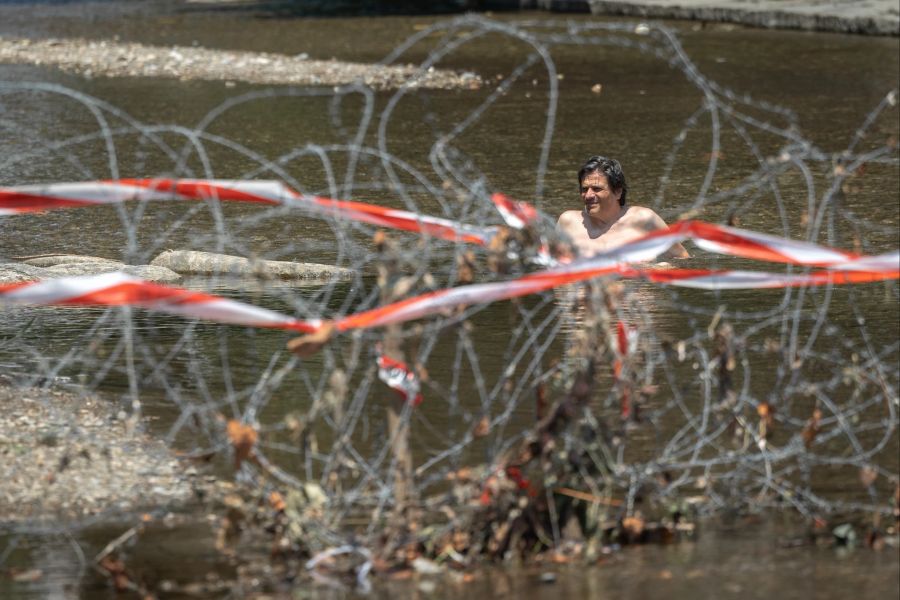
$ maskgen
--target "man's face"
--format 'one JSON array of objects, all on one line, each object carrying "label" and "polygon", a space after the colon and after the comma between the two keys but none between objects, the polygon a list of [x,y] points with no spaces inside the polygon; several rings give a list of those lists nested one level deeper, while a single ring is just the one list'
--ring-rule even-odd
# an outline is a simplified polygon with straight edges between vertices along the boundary
[{"label": "man's face", "polygon": [[588,215],[598,215],[608,212],[612,209],[618,210],[622,190],[615,191],[611,190],[608,183],[608,179],[603,173],[597,172],[586,174],[581,183],[581,197]]}]

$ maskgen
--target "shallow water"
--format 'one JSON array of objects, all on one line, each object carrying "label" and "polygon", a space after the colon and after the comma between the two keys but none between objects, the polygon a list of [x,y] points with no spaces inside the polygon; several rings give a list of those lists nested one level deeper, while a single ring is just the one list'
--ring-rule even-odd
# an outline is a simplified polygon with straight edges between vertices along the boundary
[{"label": "shallow water", "polygon": [[[598,153],[617,157],[625,166],[634,203],[651,205],[670,221],[692,206],[710,159],[709,127],[701,126],[687,138],[663,195],[659,182],[672,141],[702,100],[696,88],[663,61],[624,47],[584,45],[554,48],[560,95],[552,147],[542,188],[536,176],[546,115],[548,73],[534,66],[457,143],[496,190],[534,202],[552,217],[578,204],[574,174],[585,157]],[[772,530],[757,537],[727,529],[678,546],[629,549],[590,571],[562,571],[556,585],[537,586],[535,572],[486,573],[472,586],[446,589],[448,595],[492,594],[500,585],[516,596],[653,597],[856,596],[864,579],[867,597],[896,597],[898,568],[895,551],[839,553],[830,549],[781,549]],[[722,85],[798,112],[802,134],[828,152],[843,150],[868,113],[900,81],[898,39],[751,30],[676,23],[684,48],[702,73]],[[256,207],[228,206],[219,216],[213,209],[149,206],[141,213],[104,208],[5,218],[0,226],[0,257],[56,252],[81,253],[144,262],[166,247],[208,248],[222,239],[211,232],[221,216],[228,225],[229,252],[286,260],[310,260],[370,269],[367,231],[346,233],[325,222]],[[180,44],[309,55],[313,57],[375,62],[435,18],[415,17],[307,20],[262,18],[236,12],[77,4],[40,8],[0,6],[0,34],[110,37],[155,44]],[[21,140],[65,138],[98,130],[98,122],[81,104],[55,94],[5,93],[0,98],[7,155],[0,159],[0,184],[164,174],[173,166],[171,158],[122,136],[113,161],[101,141],[91,139],[61,152],[38,152],[39,160],[14,160],[29,149]],[[259,89],[249,85],[150,79],[83,78],[44,68],[0,65],[0,80],[56,82],[111,103],[143,123],[194,126],[229,97]],[[219,116],[208,129],[272,160],[300,143],[339,144],[349,136],[332,122],[327,98],[301,96],[253,100]],[[209,357],[227,348],[229,378],[221,361],[178,356],[169,372],[183,394],[212,401],[229,388],[251,386],[287,337],[277,332],[222,331],[202,324],[189,328]],[[658,339],[683,339],[706,327],[719,306],[726,303],[736,325],[746,327],[784,311],[798,292],[676,292],[636,284],[636,315],[649,315]],[[437,132],[445,133],[487,98],[492,89],[420,93],[399,103],[389,125],[390,152],[433,177],[426,154]],[[811,307],[830,302],[829,323],[816,348],[864,344],[846,335],[870,336],[877,348],[898,339],[896,287],[875,285],[809,293]],[[100,337],[112,347],[120,321],[102,310],[28,309],[0,316],[5,336],[29,322],[22,344],[52,357],[59,347],[86,345],[87,327],[99,323]],[[897,166],[874,166],[842,202],[863,219],[861,249],[870,254],[898,247]],[[411,207],[389,191],[365,189],[364,182],[379,179],[377,163],[364,163],[356,173],[357,189],[341,189],[343,164],[337,159],[333,184],[316,160],[297,160],[284,167],[301,189],[457,217],[454,206],[441,207],[429,194],[410,192]],[[803,214],[808,208],[805,181],[795,172],[780,177],[782,206],[767,196],[738,211],[742,227],[779,234],[804,235]],[[300,300],[335,311],[361,301],[374,285],[371,278],[328,291],[224,292],[258,304],[305,315]],[[507,76],[525,55],[521,42],[489,38],[463,47],[440,66],[477,71],[482,77]],[[485,374],[501,371],[513,314],[505,304],[482,309],[474,318],[481,369]],[[13,586],[12,593],[38,596],[71,594],[63,586],[77,571],[68,542],[52,539],[53,552],[35,549],[48,574],[43,583]],[[725,137],[711,191],[736,184],[757,167],[732,133]],[[172,346],[186,334],[181,320],[157,315],[135,315],[135,332],[151,346]],[[234,150],[210,143],[211,176],[238,178],[255,172],[258,162]],[[276,423],[284,413],[308,401],[309,382],[286,380],[259,418]],[[149,384],[144,401],[163,435],[177,414],[165,401],[165,392]],[[761,399],[775,393],[785,382],[754,356],[752,392]],[[817,242],[852,248],[856,229],[847,221],[828,223]],[[427,366],[435,381],[449,380],[452,352],[438,344]],[[423,404],[426,416],[450,437],[462,426],[442,417],[443,403]],[[742,268],[743,262],[691,250],[696,267]],[[447,276],[451,248],[440,245],[423,261],[438,276]],[[16,377],[34,368],[22,355],[5,352],[0,361]],[[872,138],[900,137],[896,111],[876,125]],[[340,110],[351,133],[363,99],[352,96]],[[111,395],[127,391],[127,379],[113,371],[100,386]],[[662,412],[653,434],[665,442],[678,426]],[[716,222],[733,207],[707,203],[699,217]],[[862,492],[838,473],[829,476],[850,500]],[[780,141],[760,133],[756,140],[765,153],[776,152]],[[896,442],[885,454],[883,466],[896,473]],[[425,57],[424,46],[416,46],[402,59],[417,63]],[[373,99],[376,113],[384,109],[391,94],[379,92]],[[198,573],[217,566],[211,557],[188,567]],[[327,367],[321,357],[304,363],[310,374]],[[386,585],[381,593],[415,595],[414,590]],[[548,18],[542,14],[500,15],[501,20]],[[105,537],[95,531],[80,538],[89,547]],[[185,141],[170,131],[165,138],[178,150]],[[102,584],[91,582],[83,595],[102,594]],[[868,321],[863,334],[853,326],[860,314]],[[190,172],[204,174],[202,164],[192,157]],[[527,423],[531,412],[523,407],[514,419]],[[163,573],[176,567],[162,559],[155,566]],[[657,450],[649,434],[641,453]],[[814,173],[819,198],[824,177]],[[690,361],[676,371],[688,378]],[[55,376],[78,377],[75,369]]]}]

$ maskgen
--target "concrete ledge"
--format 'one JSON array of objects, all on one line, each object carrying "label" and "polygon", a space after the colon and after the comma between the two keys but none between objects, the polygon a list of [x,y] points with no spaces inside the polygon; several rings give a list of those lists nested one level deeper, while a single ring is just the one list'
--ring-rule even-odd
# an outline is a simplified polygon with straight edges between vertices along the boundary
[{"label": "concrete ledge", "polygon": [[651,18],[663,18],[736,23],[756,27],[896,36],[900,35],[900,12],[896,0],[870,0],[866,2],[855,0],[634,0],[626,1],[590,0],[591,12],[596,15],[627,16]]}]

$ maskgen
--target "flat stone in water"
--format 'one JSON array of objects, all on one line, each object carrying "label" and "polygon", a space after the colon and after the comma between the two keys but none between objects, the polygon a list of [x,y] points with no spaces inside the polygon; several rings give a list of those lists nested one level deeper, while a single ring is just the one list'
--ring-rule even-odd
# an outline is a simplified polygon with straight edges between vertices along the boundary
[{"label": "flat stone in water", "polygon": [[49,276],[43,268],[21,263],[4,263],[0,265],[0,284],[6,285],[8,284],[23,283],[48,278]]},{"label": "flat stone in water", "polygon": [[178,273],[160,266],[142,265],[127,265],[121,262],[105,258],[77,255],[54,255],[28,259],[22,263],[8,263],[0,264],[0,284],[8,284],[72,276],[101,274],[118,271],[155,283],[174,283],[180,281],[181,277]]},{"label": "flat stone in water", "polygon": [[119,271],[155,283],[173,283],[181,280],[181,276],[172,270],[157,266],[147,265],[126,265],[122,263],[102,261],[98,262],[84,262],[60,264],[45,269],[51,277],[57,277],[98,274]]},{"label": "flat stone in water", "polygon": [[151,266],[165,267],[183,275],[227,275],[273,279],[296,280],[350,280],[355,276],[355,270],[316,263],[298,263],[286,261],[252,260],[242,257],[198,251],[180,250],[170,250],[162,253],[151,262]]},{"label": "flat stone in water", "polygon": [[106,262],[118,264],[122,264],[120,261],[93,256],[62,254],[54,254],[52,255],[38,256],[22,260],[22,263],[33,266],[46,268],[64,264],[81,263],[93,263]]}]

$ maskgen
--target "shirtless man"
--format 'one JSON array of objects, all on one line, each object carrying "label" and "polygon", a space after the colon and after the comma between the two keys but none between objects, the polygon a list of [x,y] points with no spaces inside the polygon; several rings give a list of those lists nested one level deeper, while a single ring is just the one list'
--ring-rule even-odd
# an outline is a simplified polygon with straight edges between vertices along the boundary
[{"label": "shirtless man", "polygon": [[[578,255],[582,257],[590,256],[610,250],[653,231],[668,227],[665,222],[653,209],[626,204],[627,187],[621,166],[618,161],[600,156],[591,156],[578,172],[581,197],[584,205],[581,210],[567,210],[558,219],[558,229],[569,237]],[[686,258],[690,256],[681,244],[675,244],[663,256],[667,258]]]}]

